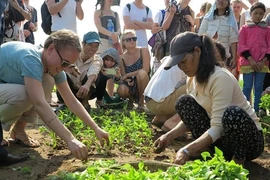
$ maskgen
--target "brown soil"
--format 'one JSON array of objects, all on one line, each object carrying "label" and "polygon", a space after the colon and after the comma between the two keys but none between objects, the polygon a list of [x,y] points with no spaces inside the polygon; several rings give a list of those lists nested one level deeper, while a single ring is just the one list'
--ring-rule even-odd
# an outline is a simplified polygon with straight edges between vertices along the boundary
[{"label": "brown soil", "polygon": [[[85,165],[80,160],[76,160],[70,153],[68,149],[60,150],[55,150],[45,144],[48,142],[49,138],[42,135],[36,127],[29,127],[27,131],[28,134],[36,139],[41,143],[41,147],[33,149],[24,147],[20,145],[15,144],[11,144],[7,148],[9,152],[16,155],[21,154],[29,154],[31,158],[28,161],[11,166],[7,167],[0,167],[0,180],[36,180],[45,179],[49,176],[61,171],[72,171],[80,169],[84,169]],[[140,160],[151,161],[155,160],[158,161],[169,162],[174,158],[175,151],[191,140],[187,140],[184,142],[174,141],[172,145],[167,148],[163,153],[159,154],[151,153],[147,154],[147,157],[139,158],[132,154],[123,154],[121,151],[113,150],[110,156],[96,153],[98,152],[89,152],[89,161],[93,161],[99,159],[114,159],[119,162],[131,162]],[[246,168],[250,171],[250,180],[270,180],[270,149],[266,146],[264,153],[258,158],[251,162],[245,164]],[[161,135],[161,132],[156,130],[153,126],[155,133],[154,140]],[[9,134],[4,133],[5,138],[9,138]],[[30,172],[26,171],[30,168]]]}]

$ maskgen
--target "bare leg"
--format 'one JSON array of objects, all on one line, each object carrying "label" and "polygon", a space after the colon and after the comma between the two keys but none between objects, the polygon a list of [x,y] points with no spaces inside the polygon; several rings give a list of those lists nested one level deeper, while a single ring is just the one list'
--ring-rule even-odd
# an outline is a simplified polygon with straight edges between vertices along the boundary
[{"label": "bare leg", "polygon": [[114,83],[112,79],[108,79],[107,82],[107,86],[106,84],[107,90],[107,91],[110,97],[113,97],[114,93]]},{"label": "bare leg", "polygon": [[175,126],[176,128],[176,126],[181,120],[178,114],[176,114],[174,115],[165,122],[162,128],[167,131],[168,131],[174,128]]},{"label": "bare leg", "polygon": [[145,105],[144,104],[144,98],[143,94],[146,87],[149,81],[148,75],[144,70],[140,70],[137,75],[136,77],[137,81],[137,89],[139,96],[139,101],[138,105],[141,106]]}]

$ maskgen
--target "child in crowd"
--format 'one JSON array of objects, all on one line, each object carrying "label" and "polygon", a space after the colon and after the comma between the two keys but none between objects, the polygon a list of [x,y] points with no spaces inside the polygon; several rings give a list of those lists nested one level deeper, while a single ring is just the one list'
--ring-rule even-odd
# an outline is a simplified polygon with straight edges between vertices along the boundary
[{"label": "child in crowd", "polygon": [[270,38],[270,29],[267,25],[265,21],[262,21],[266,9],[264,4],[260,2],[256,2],[250,9],[251,21],[247,21],[247,24],[242,27],[240,31],[239,38],[238,52],[240,56],[240,73],[243,73],[243,79],[244,83],[243,88],[243,92],[248,99],[250,96],[251,90],[254,83],[254,96],[255,94],[254,107],[255,111],[258,112],[259,110],[259,106],[261,95],[263,91],[263,83],[266,72],[268,72],[268,61],[270,57],[270,44],[269,46]]}]

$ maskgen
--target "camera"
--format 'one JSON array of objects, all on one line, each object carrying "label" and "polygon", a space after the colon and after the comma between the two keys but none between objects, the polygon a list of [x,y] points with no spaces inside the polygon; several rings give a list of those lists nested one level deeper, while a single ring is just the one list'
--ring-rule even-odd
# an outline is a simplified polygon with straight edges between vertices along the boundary
[{"label": "camera", "polygon": [[170,8],[172,5],[177,6],[177,1],[175,0],[171,0],[169,4]]}]

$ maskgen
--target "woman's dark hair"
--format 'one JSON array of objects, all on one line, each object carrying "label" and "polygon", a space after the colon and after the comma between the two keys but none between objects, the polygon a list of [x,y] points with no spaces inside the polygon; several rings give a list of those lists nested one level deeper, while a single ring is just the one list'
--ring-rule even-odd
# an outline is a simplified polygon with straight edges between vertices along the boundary
[{"label": "woman's dark hair", "polygon": [[201,35],[203,45],[199,48],[201,48],[201,54],[196,75],[196,79],[198,83],[202,84],[207,83],[208,80],[211,74],[214,72],[215,66],[216,65],[220,66],[220,64],[217,59],[217,52],[214,44],[211,38],[205,35],[203,35],[202,37]]},{"label": "woman's dark hair", "polygon": [[105,0],[98,0],[97,4],[95,5],[96,7],[96,11],[97,9],[98,4],[100,4],[100,10],[103,10],[104,8]]},{"label": "woman's dark hair", "polygon": [[[225,11],[223,15],[225,16],[229,16],[230,14],[230,1],[228,0],[228,6],[227,6]],[[218,9],[215,9],[214,12],[214,16],[218,15]]]},{"label": "woman's dark hair", "polygon": [[266,8],[264,4],[260,2],[256,2],[256,3],[252,5],[250,9],[250,13],[256,9],[259,8],[264,10],[265,13],[266,9]]}]

